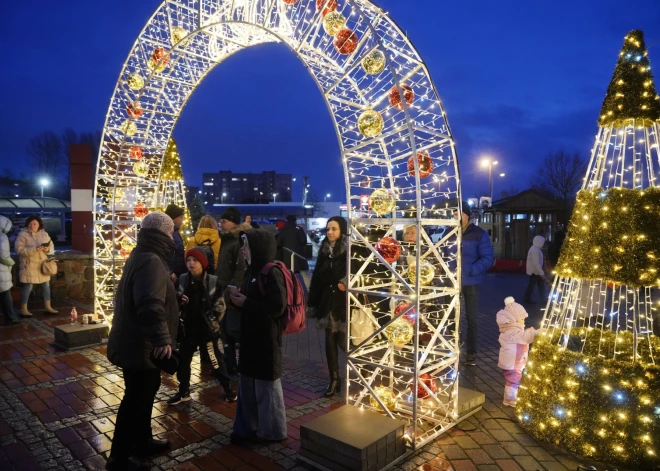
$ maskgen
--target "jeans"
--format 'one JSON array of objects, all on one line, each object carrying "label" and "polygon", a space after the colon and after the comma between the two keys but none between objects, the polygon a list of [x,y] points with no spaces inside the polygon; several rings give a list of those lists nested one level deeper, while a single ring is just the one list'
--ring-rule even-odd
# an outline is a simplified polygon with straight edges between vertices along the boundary
[{"label": "jeans", "polygon": [[329,373],[339,373],[338,356],[340,347],[342,351],[345,351],[346,343],[346,332],[341,331],[333,333],[331,329],[325,329],[325,347]]},{"label": "jeans", "polygon": [[111,457],[119,460],[127,458],[140,448],[146,446],[147,442],[153,438],[151,427],[151,417],[155,396],[160,386],[161,381],[160,370],[155,369],[145,370],[128,370],[124,369],[123,374],[125,386],[124,396],[121,402],[117,415],[115,428],[111,451]]},{"label": "jeans", "polygon": [[[29,300],[29,297],[33,287],[33,284],[29,283],[23,283],[21,289],[21,293],[20,298],[21,304],[27,304]],[[40,283],[42,290],[44,301],[50,301],[51,299],[50,282]]]},{"label": "jeans", "polygon": [[13,303],[10,290],[8,290],[0,293],[0,305],[5,318],[5,322],[9,320],[17,320],[13,307]]},{"label": "jeans", "polygon": [[233,428],[234,433],[243,438],[256,438],[272,441],[279,441],[287,438],[287,429],[285,407],[282,387],[280,379],[272,381],[261,380],[241,375],[239,382],[238,400]]},{"label": "jeans", "polygon": [[177,372],[177,378],[179,382],[179,393],[188,393],[190,388],[191,364],[193,356],[198,347],[206,351],[213,367],[213,373],[226,391],[230,386],[230,378],[227,373],[221,339],[213,341],[205,341],[192,338],[182,340],[179,351],[180,359]]},{"label": "jeans", "polygon": [[543,302],[545,295],[545,280],[539,275],[533,274],[529,276],[528,284],[525,292],[524,299],[525,302],[531,302],[534,288],[537,285],[540,297],[540,302]]},{"label": "jeans", "polygon": [[462,292],[465,303],[465,307],[467,322],[467,332],[466,349],[469,356],[477,353],[478,333],[478,305],[479,285],[473,285],[471,286],[462,286]]}]

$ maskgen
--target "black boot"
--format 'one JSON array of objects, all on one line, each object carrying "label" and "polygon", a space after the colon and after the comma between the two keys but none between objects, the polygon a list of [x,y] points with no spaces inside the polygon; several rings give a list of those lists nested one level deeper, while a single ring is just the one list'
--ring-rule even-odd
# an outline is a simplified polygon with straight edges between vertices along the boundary
[{"label": "black boot", "polygon": [[337,372],[330,372],[330,382],[325,392],[324,393],[324,397],[331,397],[339,392],[340,388],[340,383],[339,376]]}]

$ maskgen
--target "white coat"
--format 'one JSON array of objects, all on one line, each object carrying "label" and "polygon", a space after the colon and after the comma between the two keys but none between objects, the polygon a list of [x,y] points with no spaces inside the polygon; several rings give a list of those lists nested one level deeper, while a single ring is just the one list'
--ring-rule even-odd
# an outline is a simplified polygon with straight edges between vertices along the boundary
[{"label": "white coat", "polygon": [[504,309],[500,310],[497,314],[497,321],[500,331],[499,342],[501,347],[500,348],[498,367],[504,370],[510,370],[522,366],[526,363],[528,347],[534,340],[539,331],[533,328],[525,330],[524,325],[524,319],[528,316],[527,313],[521,305],[515,302],[506,305]]},{"label": "white coat", "polygon": [[11,257],[9,240],[7,235],[11,229],[12,225],[12,221],[4,216],[0,215],[0,292],[4,292],[10,290],[13,285],[12,282],[12,277],[11,273],[12,267],[15,263]]},{"label": "white coat", "polygon": [[21,230],[15,242],[15,251],[19,256],[19,278],[22,283],[40,284],[50,281],[50,276],[42,274],[41,269],[41,265],[47,258],[47,254],[42,251],[37,251],[36,248],[50,241],[48,248],[48,254],[54,253],[54,246],[47,232],[41,229],[34,233],[27,228]]},{"label": "white coat", "polygon": [[539,235],[533,238],[533,246],[529,249],[527,257],[526,270],[527,275],[533,275],[531,274],[542,276],[545,274],[543,270],[544,260],[542,249],[545,243],[545,238]]}]

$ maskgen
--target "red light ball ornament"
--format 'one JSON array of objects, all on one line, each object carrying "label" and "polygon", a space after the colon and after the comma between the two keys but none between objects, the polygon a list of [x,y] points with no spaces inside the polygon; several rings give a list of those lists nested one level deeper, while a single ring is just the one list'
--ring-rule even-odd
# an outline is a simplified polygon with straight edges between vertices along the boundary
[{"label": "red light ball ornament", "polygon": [[[417,158],[419,173],[419,177],[422,178],[428,177],[432,172],[434,167],[432,159],[428,153],[422,151],[417,153]],[[407,166],[409,174],[414,177],[415,173],[414,157],[412,155],[408,161]]]},{"label": "red light ball ornament", "polygon": [[135,205],[133,209],[135,216],[141,219],[147,215],[149,211],[147,206],[143,203],[139,203]]},{"label": "red light ball ornament", "polygon": [[396,261],[400,257],[401,253],[401,246],[399,242],[394,239],[389,237],[386,237],[379,240],[375,245],[375,249],[383,258],[386,262],[391,264]]},{"label": "red light ball ornament", "polygon": [[[415,307],[413,307],[401,317],[413,326],[414,326],[417,313]],[[395,315],[399,314],[410,306],[410,304],[405,302],[401,302],[396,306],[395,311]]]},{"label": "red light ball ornament", "polygon": [[283,2],[284,3],[288,5],[292,5],[298,2],[298,0],[282,0]]},{"label": "red light ball ornament", "polygon": [[[398,110],[403,110],[403,106],[401,96],[398,87],[394,86],[391,90],[389,96],[389,102],[392,107]],[[404,97],[408,105],[411,105],[414,101],[415,95],[413,89],[409,85],[405,84],[401,84],[401,88],[403,91]]]},{"label": "red light ball ornament", "polygon": [[[432,393],[436,394],[437,387],[434,381],[432,376],[429,374],[423,374],[418,377],[417,395],[419,399],[424,399],[430,396],[429,392],[422,386],[422,382]],[[411,391],[413,390],[413,386],[411,384]]]},{"label": "red light ball ornament", "polygon": [[143,157],[143,149],[140,147],[136,146],[132,146],[129,151],[129,154],[130,158],[137,160],[141,160]]},{"label": "red light ball ornament", "polygon": [[324,17],[329,13],[337,10],[338,4],[337,0],[316,0],[316,7],[317,11],[321,11],[322,18]]},{"label": "red light ball ornament", "polygon": [[129,117],[134,119],[138,118],[143,115],[143,110],[139,102],[135,102],[131,103],[128,103],[126,107],[126,112]]},{"label": "red light ball ornament", "polygon": [[350,54],[356,50],[358,43],[358,37],[356,33],[352,30],[348,28],[344,28],[337,33],[334,42],[335,49],[341,54],[345,55]]}]

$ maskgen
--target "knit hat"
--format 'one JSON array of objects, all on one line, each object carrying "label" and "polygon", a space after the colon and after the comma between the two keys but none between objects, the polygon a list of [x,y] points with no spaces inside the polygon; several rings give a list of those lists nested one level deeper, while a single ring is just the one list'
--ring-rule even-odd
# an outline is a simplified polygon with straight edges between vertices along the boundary
[{"label": "knit hat", "polygon": [[195,248],[191,248],[185,252],[185,259],[186,261],[188,257],[192,257],[196,258],[201,265],[204,270],[207,268],[208,264],[208,260],[204,254],[200,251]]},{"label": "knit hat", "polygon": [[174,223],[171,217],[165,213],[156,211],[147,214],[142,220],[141,225],[140,223],[142,229],[155,229],[161,231],[169,236],[173,233],[174,229]]},{"label": "knit hat", "polygon": [[184,215],[184,209],[174,204],[169,204],[165,210],[165,214],[167,214],[173,220],[179,217]]},{"label": "knit hat", "polygon": [[233,207],[227,207],[224,211],[220,217],[220,219],[224,219],[232,222],[238,226],[241,222],[241,213],[237,208]]},{"label": "knit hat", "polygon": [[468,201],[462,201],[462,213],[466,214],[469,218],[471,215],[471,207]]},{"label": "knit hat", "polygon": [[518,321],[527,318],[528,314],[523,306],[515,302],[515,299],[510,296],[504,299],[505,306],[504,310],[514,315],[515,319]]}]

